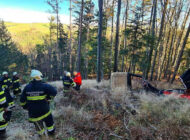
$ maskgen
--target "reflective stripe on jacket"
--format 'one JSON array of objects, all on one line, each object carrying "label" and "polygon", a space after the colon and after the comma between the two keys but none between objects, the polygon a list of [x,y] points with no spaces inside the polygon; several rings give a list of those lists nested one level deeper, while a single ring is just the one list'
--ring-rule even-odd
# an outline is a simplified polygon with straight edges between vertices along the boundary
[{"label": "reflective stripe on jacket", "polygon": [[56,96],[57,92],[55,88],[48,84],[44,83],[40,81],[33,80],[33,81],[28,84],[24,89],[23,91],[20,99],[21,105],[22,106],[26,109],[28,110],[29,116],[29,121],[31,121],[33,122],[41,120],[48,116],[51,112],[50,113],[50,109],[49,105],[48,100],[52,99]]}]

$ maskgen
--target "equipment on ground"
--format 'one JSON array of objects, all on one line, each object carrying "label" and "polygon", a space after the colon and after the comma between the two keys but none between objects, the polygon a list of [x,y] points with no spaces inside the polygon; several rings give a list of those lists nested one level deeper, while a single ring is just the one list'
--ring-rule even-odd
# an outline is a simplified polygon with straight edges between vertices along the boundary
[{"label": "equipment on ground", "polygon": [[[141,83],[143,88],[146,92],[150,92],[156,94],[157,96],[164,95],[170,95],[172,94],[181,98],[186,98],[190,100],[190,70],[186,71],[180,78],[181,79],[183,84],[186,87],[183,89],[184,88],[180,89],[159,89],[150,84],[142,75],[135,74],[129,73],[127,75],[127,87],[132,90],[132,78],[135,77],[139,78],[141,79]],[[188,77],[189,75],[189,79]]]}]

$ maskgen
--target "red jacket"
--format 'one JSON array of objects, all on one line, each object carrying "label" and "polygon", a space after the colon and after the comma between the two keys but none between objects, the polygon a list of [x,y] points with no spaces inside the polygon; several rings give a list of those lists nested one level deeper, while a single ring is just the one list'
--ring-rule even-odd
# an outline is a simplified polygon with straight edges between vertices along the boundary
[{"label": "red jacket", "polygon": [[82,78],[80,73],[77,73],[73,80],[77,85],[82,85]]}]

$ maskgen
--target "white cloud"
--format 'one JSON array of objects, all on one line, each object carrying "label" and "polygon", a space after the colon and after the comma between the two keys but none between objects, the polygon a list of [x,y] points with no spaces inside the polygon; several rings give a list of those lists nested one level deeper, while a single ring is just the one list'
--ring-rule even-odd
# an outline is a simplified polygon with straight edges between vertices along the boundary
[{"label": "white cloud", "polygon": [[[49,22],[48,19],[50,16],[50,14],[45,12],[35,11],[27,10],[23,9],[7,8],[0,8],[0,18],[4,20],[5,21],[9,22],[24,23],[45,23]],[[61,15],[60,18],[62,23],[67,24],[69,24],[69,16],[67,15]]]}]

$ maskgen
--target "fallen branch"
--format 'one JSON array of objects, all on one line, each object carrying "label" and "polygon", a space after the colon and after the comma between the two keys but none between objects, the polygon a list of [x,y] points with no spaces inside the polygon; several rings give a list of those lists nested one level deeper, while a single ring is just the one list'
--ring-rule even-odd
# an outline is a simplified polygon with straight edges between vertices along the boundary
[{"label": "fallen branch", "polygon": [[120,139],[123,139],[125,137],[121,136],[120,136],[114,133],[110,133],[110,136],[114,136]]}]

